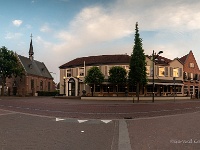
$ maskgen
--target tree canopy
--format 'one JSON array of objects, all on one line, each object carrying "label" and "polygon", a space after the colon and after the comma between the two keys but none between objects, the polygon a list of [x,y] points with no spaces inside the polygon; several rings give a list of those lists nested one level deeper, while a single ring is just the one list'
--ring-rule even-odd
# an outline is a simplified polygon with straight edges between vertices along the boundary
[{"label": "tree canopy", "polygon": [[84,82],[88,84],[99,84],[103,82],[104,80],[104,76],[100,69],[97,67],[95,66],[91,68],[88,70],[87,76],[85,76],[85,81]]},{"label": "tree canopy", "polygon": [[16,55],[13,51],[9,50],[4,46],[1,48],[0,49],[0,77],[2,80],[2,95],[4,95],[4,86],[6,82],[6,78],[11,78],[12,76],[16,77],[18,76],[22,76],[23,74],[23,69],[18,60]]},{"label": "tree canopy", "polygon": [[135,37],[134,42],[133,51],[131,55],[130,65],[129,78],[129,84],[132,85],[137,85],[137,90],[138,102],[139,100],[139,88],[140,84],[142,86],[147,84],[146,66],[146,59],[143,48],[142,47],[142,38],[141,40],[138,27],[138,23],[136,23],[135,33]]},{"label": "tree canopy", "polygon": [[126,77],[127,73],[125,69],[119,66],[115,66],[113,67],[109,70],[109,74],[108,81],[112,83],[113,84],[117,85],[116,91],[117,93],[117,97],[118,95],[118,85],[121,84],[125,84],[126,82]]},{"label": "tree canopy", "polygon": [[108,81],[114,84],[119,85],[117,84],[122,84],[126,83],[126,77],[127,73],[125,69],[119,66],[116,66],[112,67],[109,71],[109,76]]}]

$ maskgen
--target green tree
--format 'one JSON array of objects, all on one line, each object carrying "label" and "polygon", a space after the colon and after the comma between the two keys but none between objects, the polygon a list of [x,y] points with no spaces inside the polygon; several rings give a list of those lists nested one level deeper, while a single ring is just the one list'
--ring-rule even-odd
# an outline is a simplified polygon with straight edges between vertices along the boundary
[{"label": "green tree", "polygon": [[23,69],[17,58],[16,54],[13,51],[9,50],[4,46],[1,48],[0,49],[0,77],[2,80],[2,88],[1,95],[4,95],[4,86],[6,82],[6,78],[9,78],[13,77],[22,76],[23,74]]},{"label": "green tree", "polygon": [[[87,73],[87,76],[85,76],[85,81],[84,82],[91,85],[94,85],[94,88],[92,89],[94,90],[96,84],[101,84],[104,80],[104,76],[98,67],[94,66],[95,67],[90,68]],[[92,92],[92,97],[93,95],[93,91]]]},{"label": "green tree", "polygon": [[117,85],[117,90],[116,88],[117,94],[118,97],[118,85],[120,84],[122,85],[126,83],[126,77],[127,73],[125,69],[119,66],[116,66],[112,67],[109,71],[109,76],[108,81],[115,85]]},{"label": "green tree", "polygon": [[134,42],[133,51],[131,55],[130,65],[129,78],[129,84],[133,86],[134,85],[136,85],[136,95],[138,98],[138,103],[139,101],[139,96],[140,86],[143,86],[147,84],[146,66],[146,59],[143,48],[142,47],[142,38],[141,40],[138,27],[138,23],[136,23],[135,33],[135,37]]}]

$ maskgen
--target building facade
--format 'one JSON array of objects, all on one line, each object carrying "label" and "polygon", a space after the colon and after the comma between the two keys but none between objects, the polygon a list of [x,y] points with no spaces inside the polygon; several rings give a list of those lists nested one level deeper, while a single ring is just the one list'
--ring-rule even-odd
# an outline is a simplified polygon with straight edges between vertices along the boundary
[{"label": "building facade", "polygon": [[25,57],[20,55],[17,55],[17,57],[20,63],[24,69],[24,75],[21,77],[17,77],[7,78],[6,81],[6,89],[7,95],[29,96],[33,96],[37,94],[35,93],[38,91],[47,91],[51,92],[55,91],[55,83],[53,82],[53,78],[47,68],[44,63],[36,60],[34,60],[34,54],[33,49],[32,40],[31,38],[29,53],[29,57]]},{"label": "building facade", "polygon": [[[118,89],[119,96],[125,96],[125,91],[128,90],[128,95],[131,96],[136,94],[136,86],[128,87],[124,85],[117,87],[108,82],[109,73],[109,69],[114,66],[120,66],[126,69],[128,75],[129,68],[130,56],[128,55],[102,55],[98,56],[91,56],[87,57],[77,58],[64,64],[60,66],[60,94],[63,94],[67,96],[82,96],[82,90],[86,90],[86,94],[89,96],[93,95],[96,96],[116,96],[116,89]],[[153,62],[151,56],[146,56],[146,68],[147,72],[148,84],[144,87],[140,87],[140,95],[147,96],[152,96],[153,92],[153,70],[154,72],[154,82],[155,86],[154,90],[155,96],[184,96],[188,93],[185,93],[184,84],[184,65],[181,59],[177,58],[173,60],[168,59],[164,57],[158,56],[154,63]],[[105,81],[100,85],[95,85],[95,87],[91,85],[84,84],[84,77],[87,75],[87,71],[93,66],[97,66],[105,76]],[[154,70],[152,69],[154,64]]]},{"label": "building facade", "polygon": [[188,95],[193,95],[194,97],[199,98],[199,89],[200,85],[199,81],[200,77],[200,73],[198,65],[192,51],[191,50],[188,54],[180,58],[180,60],[183,65],[183,69],[184,73],[183,71],[184,78],[183,76],[184,90],[184,94],[186,95],[190,94]]}]

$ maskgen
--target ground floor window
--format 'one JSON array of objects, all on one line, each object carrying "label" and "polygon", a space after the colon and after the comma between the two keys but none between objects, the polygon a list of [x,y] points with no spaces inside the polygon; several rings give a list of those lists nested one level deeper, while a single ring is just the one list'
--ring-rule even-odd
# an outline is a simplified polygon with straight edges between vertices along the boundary
[{"label": "ground floor window", "polygon": [[119,85],[118,88],[118,92],[125,92],[125,86],[121,85]]},{"label": "ground floor window", "polygon": [[190,94],[193,94],[193,86],[190,86]]},{"label": "ground floor window", "polygon": [[108,86],[108,92],[113,92],[113,86]]},{"label": "ground floor window", "polygon": [[95,92],[100,92],[101,88],[100,85],[96,85],[95,88]]},{"label": "ground floor window", "polygon": [[136,92],[136,86],[129,86],[129,92]]},{"label": "ground floor window", "polygon": [[50,83],[50,82],[48,82],[48,91],[50,91],[50,86],[51,88]]},{"label": "ground floor window", "polygon": [[189,94],[188,91],[188,86],[184,86],[184,94]]},{"label": "ground floor window", "polygon": [[181,93],[181,91],[182,87],[180,86],[178,86],[175,88],[177,93]]}]

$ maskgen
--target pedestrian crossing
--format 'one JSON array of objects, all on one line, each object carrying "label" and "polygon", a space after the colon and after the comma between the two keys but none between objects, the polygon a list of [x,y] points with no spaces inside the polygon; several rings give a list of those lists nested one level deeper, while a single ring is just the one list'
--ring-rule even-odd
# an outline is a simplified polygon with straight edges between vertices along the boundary
[{"label": "pedestrian crossing", "polygon": [[57,122],[63,122],[74,123],[78,123],[82,124],[80,123],[94,124],[98,124],[102,123],[107,124],[113,122],[113,120],[107,120],[93,119],[85,120],[87,119],[81,119],[67,118],[55,118],[54,120]]}]

